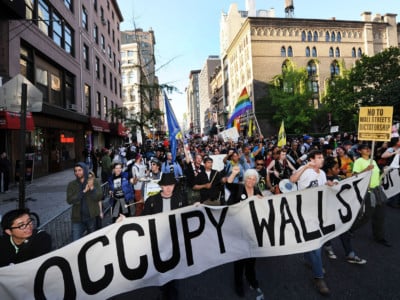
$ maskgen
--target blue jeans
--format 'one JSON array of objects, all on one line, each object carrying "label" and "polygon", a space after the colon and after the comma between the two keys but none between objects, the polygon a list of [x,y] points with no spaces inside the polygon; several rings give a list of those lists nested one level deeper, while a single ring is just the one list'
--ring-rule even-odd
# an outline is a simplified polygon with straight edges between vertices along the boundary
[{"label": "blue jeans", "polygon": [[314,278],[323,278],[323,270],[321,252],[321,248],[305,253],[304,252],[304,257],[305,261],[311,265]]},{"label": "blue jeans", "polygon": [[94,232],[96,229],[96,218],[92,218],[85,221],[77,222],[72,222],[71,226],[72,232],[72,241],[76,241],[77,240],[84,236],[85,230],[87,234]]}]

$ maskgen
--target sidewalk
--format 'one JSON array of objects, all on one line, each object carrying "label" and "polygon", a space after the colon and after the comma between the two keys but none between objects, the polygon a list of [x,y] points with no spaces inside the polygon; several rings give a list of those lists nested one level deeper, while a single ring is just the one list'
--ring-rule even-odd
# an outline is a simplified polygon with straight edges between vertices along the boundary
[{"label": "sidewalk", "polygon": [[[66,201],[66,189],[68,182],[75,178],[72,168],[60,172],[41,177],[36,179],[34,178],[32,182],[26,185],[26,198],[25,207],[38,214],[40,218],[41,224],[43,224],[69,207]],[[10,210],[18,208],[19,190],[18,184],[10,186],[9,193],[0,193],[0,216]]]}]

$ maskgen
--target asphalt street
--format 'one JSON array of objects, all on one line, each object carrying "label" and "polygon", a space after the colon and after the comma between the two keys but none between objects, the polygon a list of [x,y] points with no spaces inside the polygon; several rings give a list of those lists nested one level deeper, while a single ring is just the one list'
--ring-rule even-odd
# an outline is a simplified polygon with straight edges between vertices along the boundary
[{"label": "asphalt street", "polygon": [[[372,239],[371,227],[369,223],[357,231],[353,239],[353,245],[358,255],[368,261],[366,265],[353,265],[345,262],[343,250],[339,240],[335,239],[333,243],[338,258],[332,261],[324,254],[324,267],[326,271],[326,281],[331,291],[330,299],[400,299],[400,209],[386,208],[386,236],[393,246],[389,248],[376,243]],[[292,255],[279,257],[258,258],[256,263],[258,279],[266,299],[323,299],[327,297],[320,296],[313,286],[311,272],[304,264],[302,255]],[[229,263],[209,270],[203,273],[180,281],[180,289],[181,299],[205,299],[210,300],[225,299],[255,299],[255,293],[247,287],[245,298],[236,297],[233,286],[233,265]],[[65,198],[65,192],[68,181],[75,179],[72,169],[33,180],[26,188],[27,199],[33,199],[25,203],[32,210],[39,214],[43,223],[68,208]],[[158,287],[149,287],[112,297],[112,299],[157,299],[159,295]],[[0,215],[18,206],[18,187],[14,186],[8,194],[0,194]]]}]

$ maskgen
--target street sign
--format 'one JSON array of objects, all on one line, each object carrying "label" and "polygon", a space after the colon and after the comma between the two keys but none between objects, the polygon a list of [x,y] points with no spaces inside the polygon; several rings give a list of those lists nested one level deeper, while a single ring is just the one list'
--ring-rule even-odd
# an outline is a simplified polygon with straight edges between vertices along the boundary
[{"label": "street sign", "polygon": [[389,141],[391,138],[392,121],[393,113],[393,106],[377,106],[375,107],[360,107],[359,118],[358,139],[364,141]]},{"label": "street sign", "polygon": [[27,96],[26,111],[31,112],[42,112],[42,107],[43,99],[42,92],[26,78],[22,75],[18,74],[10,80],[0,87],[0,107],[8,111],[15,112],[21,112],[22,92],[22,85],[24,82],[27,86]]}]

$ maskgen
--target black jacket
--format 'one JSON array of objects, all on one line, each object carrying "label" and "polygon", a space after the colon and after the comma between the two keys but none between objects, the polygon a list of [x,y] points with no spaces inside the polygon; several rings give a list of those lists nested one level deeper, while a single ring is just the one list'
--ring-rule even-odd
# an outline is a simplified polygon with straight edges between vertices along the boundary
[{"label": "black jacket", "polygon": [[[159,213],[163,211],[163,200],[160,192],[158,194],[151,196],[146,200],[142,214],[143,215],[150,215]],[[172,210],[186,206],[187,206],[187,199],[179,192],[174,192],[171,198],[171,208]]]},{"label": "black jacket", "polygon": [[10,236],[6,234],[0,237],[0,267],[6,266],[10,264],[15,264],[19,263],[38,257],[51,251],[51,236],[44,231],[40,231],[34,230],[32,236],[23,243],[17,247],[19,252],[10,241]]}]

